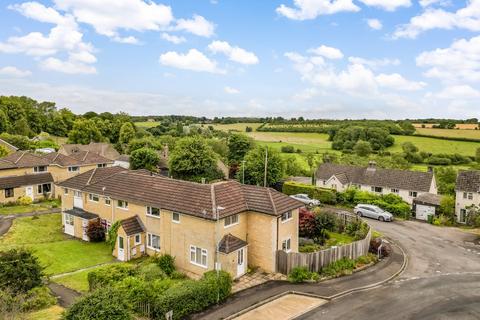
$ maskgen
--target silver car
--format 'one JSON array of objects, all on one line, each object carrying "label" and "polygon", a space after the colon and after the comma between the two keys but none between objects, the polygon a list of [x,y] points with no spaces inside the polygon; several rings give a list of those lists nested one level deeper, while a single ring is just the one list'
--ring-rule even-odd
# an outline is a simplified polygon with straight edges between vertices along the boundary
[{"label": "silver car", "polygon": [[320,205],[320,201],[316,199],[312,199],[306,194],[298,194],[294,195],[289,196],[303,203],[308,206],[318,206]]},{"label": "silver car", "polygon": [[359,204],[354,208],[354,212],[357,216],[362,217],[366,217],[376,219],[380,221],[393,221],[394,219],[393,215],[389,212],[385,211],[377,206],[373,205],[363,204]]}]

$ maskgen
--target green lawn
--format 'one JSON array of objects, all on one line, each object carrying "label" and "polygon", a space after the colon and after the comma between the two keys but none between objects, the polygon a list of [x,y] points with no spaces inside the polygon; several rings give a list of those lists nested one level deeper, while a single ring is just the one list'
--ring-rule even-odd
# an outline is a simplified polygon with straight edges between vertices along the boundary
[{"label": "green lawn", "polygon": [[426,128],[417,128],[416,131],[418,134],[436,136],[462,138],[467,138],[480,139],[480,130],[472,130],[452,129],[448,129]]},{"label": "green lawn", "polygon": [[343,233],[339,233],[327,231],[328,234],[330,238],[326,241],[326,247],[343,245],[351,243],[355,240],[353,237]]},{"label": "green lawn", "polygon": [[63,234],[61,223],[61,214],[54,214],[42,215],[35,218],[29,217],[19,218],[15,219],[11,228],[7,234],[0,238],[0,250],[7,250],[11,248],[22,246],[32,249],[35,254],[46,268],[45,271],[48,275],[58,274],[77,270],[83,268],[109,262],[114,260],[108,245],[104,243],[90,243],[70,238]]},{"label": "green lawn", "polygon": [[134,122],[135,126],[142,128],[151,128],[159,125],[161,123],[159,122],[151,121],[153,122],[147,121],[143,121],[145,122]]},{"label": "green lawn", "polygon": [[[237,130],[235,131],[245,132],[247,126],[253,128],[254,132],[261,124],[262,123],[236,123],[234,124],[211,124],[214,128],[214,129],[224,131]],[[206,126],[210,125],[210,124],[206,125]]]},{"label": "green lawn", "polygon": [[85,270],[75,273],[56,278],[51,281],[55,282],[82,293],[86,293],[89,289],[88,282],[87,276],[88,278],[88,273],[95,269],[87,269],[89,270]]},{"label": "green lawn", "polygon": [[61,319],[62,311],[63,313],[64,309],[58,305],[54,305],[54,306],[44,309],[26,314],[24,318],[20,318],[22,319],[31,320],[57,320]]},{"label": "green lawn", "polygon": [[54,199],[56,200],[52,200],[44,201],[39,203],[35,203],[30,205],[20,205],[8,206],[0,207],[0,215],[6,215],[26,213],[33,212],[39,212],[46,211],[50,210],[55,207],[59,207],[60,204],[58,200]]},{"label": "green lawn", "polygon": [[388,151],[395,152],[402,152],[401,144],[405,142],[411,142],[418,147],[420,151],[430,152],[436,154],[442,153],[446,153],[450,154],[457,153],[467,156],[474,156],[476,148],[480,148],[480,143],[474,142],[453,141],[431,138],[424,137],[406,136],[398,136],[394,136],[395,140],[395,145],[389,148],[388,147]]}]

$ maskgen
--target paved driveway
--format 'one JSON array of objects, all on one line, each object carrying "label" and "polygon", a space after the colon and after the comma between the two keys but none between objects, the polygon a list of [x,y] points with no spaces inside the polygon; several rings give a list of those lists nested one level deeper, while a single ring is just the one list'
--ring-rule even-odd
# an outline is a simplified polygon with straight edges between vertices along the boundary
[{"label": "paved driveway", "polygon": [[424,223],[413,221],[386,223],[369,220],[370,224],[377,230],[401,244],[409,258],[408,266],[402,275],[395,281],[373,290],[353,294],[337,299],[304,315],[301,319],[382,319],[480,319],[480,246],[473,243],[475,236],[455,228],[445,228],[437,227]]}]

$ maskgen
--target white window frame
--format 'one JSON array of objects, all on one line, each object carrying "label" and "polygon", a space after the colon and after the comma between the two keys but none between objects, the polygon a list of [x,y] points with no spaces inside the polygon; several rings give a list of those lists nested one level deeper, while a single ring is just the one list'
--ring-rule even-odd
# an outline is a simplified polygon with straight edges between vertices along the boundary
[{"label": "white window frame", "polygon": [[[181,214],[177,212],[172,212],[172,222],[177,223],[179,224],[181,220]],[[178,219],[173,218],[175,217],[176,214],[178,217]]]},{"label": "white window frame", "polygon": [[409,196],[413,198],[416,198],[418,196],[418,192],[416,191],[409,191]]},{"label": "white window frame", "polygon": [[224,228],[226,228],[239,224],[239,215],[237,214],[229,216],[228,216],[224,218]]},{"label": "white window frame", "polygon": [[[92,202],[98,203],[100,198],[99,196],[95,194],[89,193],[89,201]],[[95,199],[96,197],[96,201]]]},{"label": "white window frame", "polygon": [[[383,187],[373,186],[371,186],[371,191],[375,193],[379,193],[379,194],[383,193]],[[377,191],[377,187],[378,189],[381,191]]]},{"label": "white window frame", "polygon": [[74,225],[74,216],[70,214],[65,213],[64,218],[64,223],[72,226]]},{"label": "white window frame", "polygon": [[281,222],[284,223],[285,223],[293,219],[293,215],[292,211],[288,211],[284,213],[281,216]]},{"label": "white window frame", "polygon": [[[208,250],[203,248],[198,247],[193,245],[190,245],[190,263],[197,266],[207,269],[208,267]],[[199,260],[197,254],[198,250],[200,250],[200,258]],[[205,264],[203,264],[203,261],[205,257]],[[197,263],[197,260],[201,261]]]},{"label": "white window frame", "polygon": [[[111,206],[111,198],[107,197],[106,196],[104,202],[105,200],[105,205],[107,206]],[[107,202],[108,200],[108,204]]]},{"label": "white window frame", "polygon": [[[141,234],[139,233],[137,234],[135,234],[134,237],[134,245],[138,245],[141,244]],[[138,240],[137,242],[137,238],[138,236]]]},{"label": "white window frame", "polygon": [[[153,207],[149,206],[147,206],[146,209],[146,216],[156,218],[160,218],[160,208]],[[152,214],[152,209],[157,209],[158,211],[158,215]]]},{"label": "white window frame", "polygon": [[[128,210],[128,201],[122,200],[116,200],[116,207],[123,210]],[[120,202],[124,204],[123,206],[120,206]]]},{"label": "white window frame", "polygon": [[[33,169],[34,173],[38,173],[47,172],[48,170],[47,166],[35,166]],[[40,170],[40,168],[44,168],[44,170]]]},{"label": "white window frame", "polygon": [[398,194],[399,194],[399,189],[395,188],[392,188],[391,191],[391,193]]},{"label": "white window frame", "polygon": [[[161,248],[160,237],[159,235],[150,233],[147,233],[147,248],[157,251],[160,251]],[[158,248],[153,247],[152,245],[153,241],[153,237],[158,237]]]},{"label": "white window frame", "polygon": [[78,172],[80,171],[80,167],[78,166],[69,166],[68,168],[68,172]]},{"label": "white window frame", "polygon": [[291,252],[291,237],[287,238],[282,241],[282,250],[288,253],[289,252]]},{"label": "white window frame", "polygon": [[[42,184],[38,184],[37,187],[37,194],[45,194],[43,193],[50,194],[52,191],[52,187],[51,183],[46,183]],[[50,191],[46,192],[44,192],[44,185],[50,185]]]}]

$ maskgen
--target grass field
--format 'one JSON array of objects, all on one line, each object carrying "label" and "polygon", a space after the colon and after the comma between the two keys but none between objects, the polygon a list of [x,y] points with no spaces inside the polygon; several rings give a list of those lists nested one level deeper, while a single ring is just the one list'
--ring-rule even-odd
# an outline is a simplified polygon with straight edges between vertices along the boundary
[{"label": "grass field", "polygon": [[89,270],[85,270],[75,273],[59,277],[51,280],[55,282],[82,293],[87,293],[89,289],[88,282],[88,273],[94,270],[95,269],[87,269]]},{"label": "grass field", "polygon": [[480,130],[470,130],[450,129],[446,129],[426,128],[417,128],[416,131],[418,134],[436,136],[448,137],[463,138],[467,138],[480,139]]},{"label": "grass field", "polygon": [[22,214],[20,213],[38,212],[47,211],[59,206],[59,201],[57,200],[50,200],[46,201],[29,205],[20,205],[0,207],[0,216],[3,215]]},{"label": "grass field", "polygon": [[134,122],[135,126],[142,128],[151,128],[156,126],[160,124],[160,122],[152,121],[153,122],[147,121],[143,121],[145,122]]},{"label": "grass field", "polygon": [[29,320],[57,320],[61,319],[62,313],[64,310],[63,308],[57,305],[54,305],[54,306],[44,309],[26,314],[22,319]]},{"label": "grass field", "polygon": [[242,132],[245,132],[247,126],[252,127],[254,131],[262,124],[260,123],[236,123],[234,124],[212,124],[212,125],[216,130],[227,131],[234,130]]},{"label": "grass field", "polygon": [[39,259],[42,265],[46,267],[45,272],[49,275],[64,273],[99,264],[113,261],[110,248],[106,243],[91,243],[69,238],[62,232],[61,219],[61,214],[48,214],[39,216],[36,218],[28,217],[15,219],[11,228],[7,234],[0,238],[0,250],[6,250],[17,247],[25,247],[31,249]]},{"label": "grass field", "polygon": [[420,151],[430,152],[434,154],[445,153],[451,154],[456,153],[466,156],[474,156],[476,148],[480,148],[480,143],[474,142],[453,141],[431,138],[426,137],[404,136],[394,136],[395,140],[395,145],[389,148],[388,147],[388,151],[394,152],[398,152],[402,151],[401,145],[405,142],[411,142],[418,147]]}]

